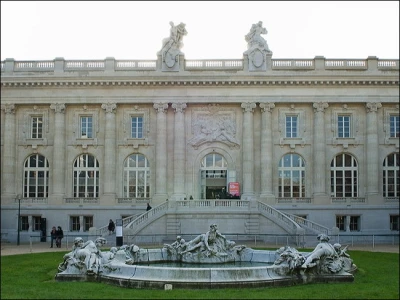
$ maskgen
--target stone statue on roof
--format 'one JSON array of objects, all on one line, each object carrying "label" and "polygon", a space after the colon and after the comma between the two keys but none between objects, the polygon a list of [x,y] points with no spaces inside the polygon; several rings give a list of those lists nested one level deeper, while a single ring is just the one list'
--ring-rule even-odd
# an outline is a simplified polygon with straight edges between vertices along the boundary
[{"label": "stone statue on roof", "polygon": [[248,44],[247,46],[248,50],[244,52],[244,55],[247,55],[248,59],[249,67],[249,71],[266,71],[267,61],[270,61],[272,55],[272,51],[270,50],[266,41],[261,35],[263,34],[267,34],[266,28],[262,24],[262,20],[257,23],[252,25],[251,29],[247,35],[245,35],[245,39]]},{"label": "stone statue on roof", "polygon": [[172,68],[178,60],[178,55],[184,54],[180,50],[183,46],[183,36],[187,35],[186,26],[183,22],[175,26],[173,22],[170,22],[170,37],[163,39],[162,44],[162,49],[157,54],[162,56],[163,63],[164,63],[170,68]]},{"label": "stone statue on roof", "polygon": [[262,21],[260,21],[257,23],[252,25],[252,26],[249,33],[245,36],[245,39],[248,43],[248,48],[247,53],[250,53],[256,49],[258,49],[264,52],[270,53],[271,52],[266,41],[261,35],[262,34],[267,34],[268,32],[264,26],[263,28]]}]

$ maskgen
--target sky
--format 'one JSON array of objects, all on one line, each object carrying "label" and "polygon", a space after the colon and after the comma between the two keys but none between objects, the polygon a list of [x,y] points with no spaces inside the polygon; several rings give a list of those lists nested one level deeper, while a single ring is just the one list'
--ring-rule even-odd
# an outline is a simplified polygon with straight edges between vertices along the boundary
[{"label": "sky", "polygon": [[247,47],[245,37],[253,24],[261,21],[268,32],[264,37],[273,53],[272,59],[280,58],[293,59],[320,56],[331,59],[338,58],[365,59],[369,56],[376,56],[381,59],[399,59],[399,1],[92,1],[1,1],[1,61],[11,57],[18,61],[35,60],[52,60],[57,57],[62,57],[67,60],[90,60],[112,57],[118,60],[129,59],[136,60],[156,60],[164,38],[168,38],[171,20],[176,25],[182,22],[186,24],[187,35],[183,37],[183,52],[186,59],[242,59]]}]

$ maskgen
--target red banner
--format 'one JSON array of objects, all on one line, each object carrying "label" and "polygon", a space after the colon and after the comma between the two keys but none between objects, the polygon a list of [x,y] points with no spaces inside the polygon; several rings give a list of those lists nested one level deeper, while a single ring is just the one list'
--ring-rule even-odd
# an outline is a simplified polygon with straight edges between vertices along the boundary
[{"label": "red banner", "polygon": [[229,187],[229,194],[233,195],[234,196],[240,196],[240,187],[239,182],[229,182],[228,189]]}]

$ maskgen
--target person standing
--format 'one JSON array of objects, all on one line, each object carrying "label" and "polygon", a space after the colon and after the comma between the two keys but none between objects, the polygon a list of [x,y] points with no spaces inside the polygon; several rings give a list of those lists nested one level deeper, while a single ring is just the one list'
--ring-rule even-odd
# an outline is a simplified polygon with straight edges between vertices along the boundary
[{"label": "person standing", "polygon": [[114,233],[115,229],[115,224],[111,218],[109,221],[108,227],[109,233],[110,235]]},{"label": "person standing", "polygon": [[50,231],[51,240],[51,244],[50,248],[54,248],[53,247],[54,240],[56,240],[56,231],[57,231],[55,226],[53,226],[51,232]]},{"label": "person standing", "polygon": [[61,241],[64,236],[63,235],[63,231],[61,227],[62,226],[58,226],[56,232],[56,246],[59,248],[61,248]]},{"label": "person standing", "polygon": [[152,208],[148,202],[147,205],[146,211],[148,211],[152,209]]}]

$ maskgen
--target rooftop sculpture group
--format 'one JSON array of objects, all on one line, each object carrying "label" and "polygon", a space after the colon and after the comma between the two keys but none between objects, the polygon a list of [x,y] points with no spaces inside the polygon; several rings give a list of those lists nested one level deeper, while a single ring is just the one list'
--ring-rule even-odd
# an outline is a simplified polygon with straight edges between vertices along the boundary
[{"label": "rooftop sculpture group", "polygon": [[[277,280],[291,284],[300,280],[304,282],[322,282],[339,281],[353,281],[352,273],[356,271],[357,267],[346,252],[347,247],[343,248],[340,244],[330,245],[328,236],[324,234],[318,235],[319,243],[312,252],[300,252],[294,248],[286,246],[275,251],[255,250],[242,245],[238,245],[219,232],[216,224],[211,224],[208,231],[187,242],[179,235],[172,244],[166,244],[160,249],[144,249],[134,244],[111,248],[109,252],[99,249],[105,245],[105,239],[100,237],[94,242],[90,240],[85,242],[79,237],[75,239],[72,251],[64,256],[64,260],[59,265],[56,279],[60,281],[67,280],[95,280],[109,282],[130,287],[159,286],[163,283],[172,282],[181,286],[187,284],[201,288],[205,282],[215,284],[245,284],[250,282],[260,286],[270,284]],[[159,262],[187,263],[198,265],[202,264],[202,268],[167,267],[159,266]],[[235,267],[226,269],[217,267],[227,263],[258,263],[257,267]],[[204,265],[210,266],[208,270]]]}]

